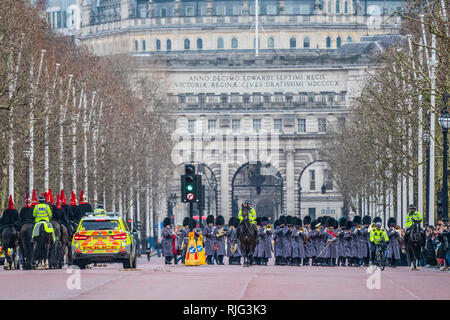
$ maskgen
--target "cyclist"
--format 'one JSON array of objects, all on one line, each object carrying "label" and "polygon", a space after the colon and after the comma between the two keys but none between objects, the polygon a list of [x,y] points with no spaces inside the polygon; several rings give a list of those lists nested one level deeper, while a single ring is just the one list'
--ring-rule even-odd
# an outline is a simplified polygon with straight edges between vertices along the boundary
[{"label": "cyclist", "polygon": [[372,229],[370,233],[370,239],[371,247],[370,245],[372,261],[374,261],[375,257],[376,250],[376,246],[381,244],[382,248],[383,252],[384,251],[389,241],[389,239],[386,232],[384,228],[381,228],[381,224],[382,223],[378,222],[375,224],[375,228]]}]

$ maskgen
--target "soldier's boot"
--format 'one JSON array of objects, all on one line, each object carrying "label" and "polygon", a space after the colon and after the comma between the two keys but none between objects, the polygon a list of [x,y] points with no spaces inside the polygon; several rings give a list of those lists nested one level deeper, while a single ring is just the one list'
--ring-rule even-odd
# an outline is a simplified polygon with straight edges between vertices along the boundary
[{"label": "soldier's boot", "polygon": [[327,266],[331,266],[331,258],[325,258],[325,265]]},{"label": "soldier's boot", "polygon": [[354,267],[359,267],[359,259],[356,257],[354,257]]},{"label": "soldier's boot", "polygon": [[314,257],[312,257],[311,260],[311,265],[313,266],[317,266],[316,258]]},{"label": "soldier's boot", "polygon": [[393,258],[392,259],[392,267],[395,268],[396,266],[397,259]]},{"label": "soldier's boot", "polygon": [[297,263],[296,266],[301,266],[302,264],[302,260],[299,256],[297,259]]},{"label": "soldier's boot", "polygon": [[267,266],[268,264],[268,258],[264,258],[264,265]]},{"label": "soldier's boot", "polygon": [[336,266],[337,266],[336,259],[337,258],[332,258],[331,261],[331,263],[333,267]]},{"label": "soldier's boot", "polygon": [[392,259],[390,258],[388,258],[388,266],[391,267],[392,267]]},{"label": "soldier's boot", "polygon": [[212,262],[212,256],[210,255],[208,255],[206,259],[206,263],[209,265],[215,264]]},{"label": "soldier's boot", "polygon": [[219,255],[217,260],[217,264],[220,265],[224,265],[223,260],[223,255]]},{"label": "soldier's boot", "polygon": [[237,265],[241,265],[241,257],[237,257]]},{"label": "soldier's boot", "polygon": [[279,257],[277,256],[275,257],[275,261],[274,265],[277,265],[275,266],[279,265]]},{"label": "soldier's boot", "polygon": [[309,266],[309,256],[308,258],[304,258],[303,261],[303,265],[305,266]]}]

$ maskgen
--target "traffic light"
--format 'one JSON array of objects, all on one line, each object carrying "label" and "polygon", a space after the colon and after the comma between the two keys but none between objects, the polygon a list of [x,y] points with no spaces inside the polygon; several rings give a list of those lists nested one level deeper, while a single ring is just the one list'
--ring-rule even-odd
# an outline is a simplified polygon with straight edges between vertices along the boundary
[{"label": "traffic light", "polygon": [[142,228],[141,223],[140,221],[136,221],[134,225],[134,227],[137,231],[141,231],[141,226]]},{"label": "traffic light", "polygon": [[132,219],[130,218],[128,219],[127,220],[127,225],[130,231],[132,228]]},{"label": "traffic light", "polygon": [[195,166],[191,164],[185,164],[185,174],[181,176],[181,194],[182,202],[186,203],[187,202],[197,202],[200,200],[201,176],[195,174]]}]

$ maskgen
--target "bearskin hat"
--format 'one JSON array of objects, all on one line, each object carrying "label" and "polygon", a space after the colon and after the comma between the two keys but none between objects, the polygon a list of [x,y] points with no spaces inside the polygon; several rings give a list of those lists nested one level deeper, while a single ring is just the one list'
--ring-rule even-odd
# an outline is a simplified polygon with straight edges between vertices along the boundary
[{"label": "bearskin hat", "polygon": [[318,217],[316,220],[316,224],[320,223],[323,224],[322,220],[323,222],[323,217],[321,216],[322,217]]},{"label": "bearskin hat", "polygon": [[382,223],[382,219],[379,217],[375,217],[373,220],[374,224],[375,223],[379,222]]},{"label": "bearskin hat", "polygon": [[256,220],[256,225],[260,226],[261,224],[261,217],[257,217]]},{"label": "bearskin hat", "polygon": [[264,216],[263,218],[262,216],[261,223],[262,223],[266,222],[267,224],[269,219],[267,218],[269,217]]},{"label": "bearskin hat", "polygon": [[304,225],[308,225],[311,224],[311,217],[308,215],[303,218],[303,223]]},{"label": "bearskin hat", "polygon": [[206,219],[206,222],[207,224],[214,223],[214,216],[212,215],[208,215]]},{"label": "bearskin hat", "polygon": [[388,226],[392,226],[393,225],[395,226],[397,223],[395,218],[394,217],[390,217],[388,220]]},{"label": "bearskin hat", "polygon": [[185,217],[183,220],[182,226],[183,225],[184,226],[188,226],[190,221],[190,218],[189,217]]},{"label": "bearskin hat", "polygon": [[297,228],[298,225],[298,227],[302,227],[303,224],[301,219],[297,217],[294,217],[294,224]]},{"label": "bearskin hat", "polygon": [[346,223],[347,223],[347,219],[345,217],[341,217],[340,219],[339,217],[339,226],[341,227],[345,227]]},{"label": "bearskin hat", "polygon": [[314,230],[316,226],[316,225],[318,222],[315,218],[313,221],[312,219],[311,225],[311,229],[313,229]]},{"label": "bearskin hat", "polygon": [[336,222],[336,221],[333,217],[329,217],[327,220],[327,226],[329,227],[333,227],[334,229]]},{"label": "bearskin hat", "polygon": [[228,223],[228,226],[232,226],[235,218],[234,216],[231,216]]},{"label": "bearskin hat", "polygon": [[163,227],[167,227],[166,226],[171,224],[171,219],[167,217],[165,219],[164,217],[163,223]]},{"label": "bearskin hat", "polygon": [[346,230],[350,230],[353,226],[353,222],[349,220],[346,222],[345,228]]},{"label": "bearskin hat", "polygon": [[225,224],[225,220],[223,216],[220,215],[216,217],[216,225],[224,226],[223,225]]},{"label": "bearskin hat", "polygon": [[334,228],[338,229],[337,228],[339,227],[339,223],[335,218],[334,221]]},{"label": "bearskin hat", "polygon": [[279,221],[280,225],[284,225],[286,224],[286,220],[287,220],[286,216],[283,215],[279,217]]},{"label": "bearskin hat", "polygon": [[277,220],[279,219],[275,220],[274,225],[275,230],[280,224],[279,220]]},{"label": "bearskin hat", "polygon": [[189,228],[190,230],[194,230],[196,226],[196,223],[194,219],[190,218],[189,219]]},{"label": "bearskin hat", "polygon": [[360,225],[361,223],[361,217],[356,215],[355,217],[354,215],[353,222],[355,225]]},{"label": "bearskin hat", "polygon": [[363,225],[370,225],[371,223],[371,217],[367,215],[363,217],[362,222],[363,220]]},{"label": "bearskin hat", "polygon": [[234,227],[238,228],[237,227],[239,226],[240,222],[241,221],[237,218],[235,218],[233,222]]},{"label": "bearskin hat", "polygon": [[293,223],[293,217],[289,215],[287,216],[286,217],[286,224],[288,225],[292,225]]}]

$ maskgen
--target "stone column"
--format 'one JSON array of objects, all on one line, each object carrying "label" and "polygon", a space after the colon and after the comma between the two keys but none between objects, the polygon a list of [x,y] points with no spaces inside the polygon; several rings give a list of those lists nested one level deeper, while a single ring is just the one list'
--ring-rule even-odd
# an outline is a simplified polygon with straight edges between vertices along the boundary
[{"label": "stone column", "polygon": [[213,14],[213,5],[212,0],[208,0],[207,3],[207,14],[208,16],[212,16]]},{"label": "stone column", "polygon": [[122,21],[127,20],[130,18],[131,14],[131,1],[129,0],[121,0],[121,19]]},{"label": "stone column", "polygon": [[279,15],[284,15],[285,13],[285,0],[279,0],[279,9],[280,7]]},{"label": "stone column", "polygon": [[82,26],[84,27],[90,25],[90,19],[92,7],[87,1],[84,1],[82,7]]},{"label": "stone column", "polygon": [[287,142],[286,155],[286,183],[285,187],[286,191],[286,210],[288,215],[295,215],[295,194],[294,171],[294,154],[293,141],[291,140]]},{"label": "stone column", "polygon": [[242,15],[244,16],[248,16],[249,14],[249,5],[248,0],[243,0],[243,6]]},{"label": "stone column", "polygon": [[222,161],[221,165],[220,184],[220,195],[221,199],[220,204],[220,210],[219,214],[223,216],[227,222],[228,220],[231,215],[231,211],[229,195],[230,191],[229,178],[229,166],[227,161]]},{"label": "stone column", "polygon": [[180,15],[180,0],[175,0],[175,9],[174,16],[179,17]]}]

